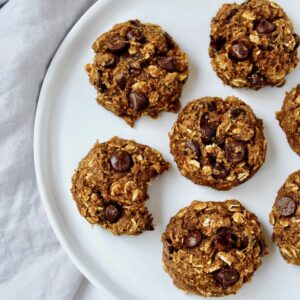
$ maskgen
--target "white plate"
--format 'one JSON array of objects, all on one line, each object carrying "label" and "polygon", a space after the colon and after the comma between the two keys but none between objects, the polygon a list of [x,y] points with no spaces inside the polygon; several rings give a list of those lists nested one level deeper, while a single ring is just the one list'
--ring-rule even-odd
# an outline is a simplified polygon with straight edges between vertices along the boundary
[{"label": "white plate", "polygon": [[[274,113],[281,107],[285,92],[297,84],[300,77],[300,66],[288,77],[286,85],[281,88],[266,88],[260,91],[236,90],[223,86],[212,70],[207,52],[211,18],[224,1],[216,0],[212,1],[196,0],[191,1],[175,0],[103,0],[98,2],[78,21],[59,48],[47,72],[40,95],[35,126],[35,160],[37,179],[42,199],[50,222],[60,242],[71,259],[84,275],[102,291],[110,299],[133,300],[184,299],[200,299],[196,296],[187,296],[173,286],[169,277],[163,270],[161,264],[162,245],[160,241],[161,234],[169,220],[179,209],[189,204],[193,199],[206,200],[223,200],[233,198],[238,199],[249,209],[257,214],[263,226],[270,248],[270,255],[264,258],[262,267],[258,270],[250,284],[245,284],[234,299],[299,299],[299,288],[300,268],[285,263],[272,243],[270,238],[272,229],[268,221],[268,216],[278,189],[289,174],[300,166],[300,159],[289,147],[283,133],[274,117]],[[172,35],[189,56],[190,76],[184,88],[182,99],[183,106],[192,99],[209,95],[225,97],[231,95],[236,95],[252,106],[258,117],[263,118],[268,146],[267,159],[261,170],[248,182],[227,192],[219,192],[209,188],[195,185],[180,175],[169,152],[167,133],[178,115],[170,113],[163,113],[158,120],[144,118],[137,122],[133,130],[124,121],[95,103],[95,91],[88,81],[88,77],[84,70],[85,63],[92,61],[93,54],[91,45],[97,36],[109,29],[113,24],[135,18],[159,24]],[[147,204],[154,217],[156,227],[154,232],[146,232],[137,237],[116,237],[96,226],[92,228],[79,214],[69,191],[71,184],[70,178],[80,159],[84,157],[96,140],[105,141],[115,135],[136,140],[157,148],[172,165],[172,169],[154,181],[149,191],[150,199]],[[294,22],[296,31],[300,32],[299,1],[294,0],[284,1],[279,1]]]}]

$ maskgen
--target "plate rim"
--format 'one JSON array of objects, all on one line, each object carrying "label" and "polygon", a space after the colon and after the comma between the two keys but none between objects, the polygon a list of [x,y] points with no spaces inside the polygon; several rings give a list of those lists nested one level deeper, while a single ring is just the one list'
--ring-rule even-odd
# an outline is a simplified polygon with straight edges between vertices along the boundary
[{"label": "plate rim", "polygon": [[46,100],[49,87],[49,83],[54,72],[56,63],[57,63],[67,47],[69,43],[77,33],[79,28],[85,23],[94,12],[94,11],[103,9],[109,2],[112,2],[116,0],[106,0],[98,1],[98,0],[88,8],[72,26],[59,44],[49,64],[42,82],[37,103],[34,123],[33,142],[33,147],[34,165],[37,185],[41,201],[45,211],[48,220],[58,241],[70,260],[74,265],[82,274],[85,277],[108,299],[115,300],[119,300],[119,297],[110,291],[108,287],[95,278],[93,275],[78,258],[66,239],[65,239],[57,220],[54,216],[55,215],[52,208],[51,208],[49,196],[47,196],[46,185],[43,179],[43,169],[41,161],[41,136],[43,133],[42,124],[43,120],[42,117],[47,102]]}]

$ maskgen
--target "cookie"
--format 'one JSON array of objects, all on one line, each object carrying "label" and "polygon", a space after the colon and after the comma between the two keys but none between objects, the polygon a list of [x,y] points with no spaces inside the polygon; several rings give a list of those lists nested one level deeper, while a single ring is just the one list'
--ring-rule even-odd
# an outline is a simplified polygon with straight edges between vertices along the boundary
[{"label": "cookie", "polygon": [[142,116],[147,115],[155,119],[161,111],[176,112],[180,109],[180,98],[183,85],[188,76],[188,65],[187,56],[168,33],[164,32],[160,26],[148,23],[144,24],[137,20],[134,20],[119,24],[114,25],[112,29],[98,37],[93,44],[93,49],[95,54],[93,63],[85,65],[89,76],[90,82],[97,89],[97,102],[116,115],[122,118],[132,127],[135,121]]},{"label": "cookie", "polygon": [[174,285],[186,292],[206,296],[223,296],[237,293],[243,284],[250,281],[254,273],[261,264],[261,257],[267,253],[267,249],[259,221],[255,215],[247,210],[236,200],[228,200],[224,202],[209,202],[193,201],[191,205],[180,210],[170,221],[162,236],[163,248],[163,259],[164,269],[172,277]]},{"label": "cookie", "polygon": [[188,178],[197,184],[209,186],[218,190],[227,190],[244,182],[252,177],[258,170],[264,162],[266,153],[266,143],[263,132],[263,122],[255,116],[251,108],[236,97],[231,96],[223,100],[217,97],[207,97],[193,101],[187,104],[178,117],[169,134],[170,140],[170,148],[176,163],[182,175]]},{"label": "cookie", "polygon": [[211,25],[211,39],[209,49],[209,54],[212,66],[216,73],[224,83],[235,88],[239,88],[243,87],[257,90],[265,86],[282,86],[285,82],[286,75],[292,71],[298,64],[298,59],[297,50],[300,40],[298,35],[294,32],[294,28],[292,22],[280,6],[274,2],[266,0],[250,0],[240,4],[232,3],[223,5],[212,20]]},{"label": "cookie", "polygon": [[285,133],[289,144],[296,153],[300,155],[300,130],[299,126],[300,120],[300,85],[296,86],[298,87],[292,89],[291,91],[287,93],[282,106],[281,111],[276,113],[276,117],[281,127]]},{"label": "cookie", "polygon": [[90,224],[97,224],[108,230],[115,235],[127,234],[128,235],[136,235],[141,233],[146,230],[153,230],[153,219],[146,207],[144,202],[148,199],[147,188],[151,180],[168,169],[169,165],[158,151],[147,146],[135,142],[131,140],[126,140],[116,137],[114,137],[107,142],[103,143],[97,142],[88,153],[80,162],[76,171],[72,178],[72,186],[71,191],[80,213]]},{"label": "cookie", "polygon": [[273,233],[272,237],[275,244],[279,247],[282,257],[289,263],[300,265],[300,169],[290,175],[278,192],[276,199],[269,217],[270,222],[273,226]]}]

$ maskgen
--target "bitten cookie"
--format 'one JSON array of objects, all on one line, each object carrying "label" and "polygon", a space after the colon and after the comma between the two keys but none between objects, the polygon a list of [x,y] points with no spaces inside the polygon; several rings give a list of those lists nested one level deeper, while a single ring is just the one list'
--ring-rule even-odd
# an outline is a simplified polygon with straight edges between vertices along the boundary
[{"label": "bitten cookie", "polygon": [[296,153],[300,155],[300,126],[299,128],[300,120],[300,85],[296,86],[298,87],[292,89],[291,91],[287,93],[282,106],[281,111],[276,113],[276,117],[281,127],[285,133],[289,144]]},{"label": "bitten cookie", "polygon": [[135,142],[131,140],[125,140],[114,136],[112,139],[104,143],[97,142],[88,153],[86,157],[81,160],[76,171],[72,178],[72,186],[71,191],[76,202],[80,214],[92,224],[97,224],[116,235],[126,234],[131,235],[136,235],[141,233],[146,230],[153,230],[152,216],[149,213],[144,203],[148,199],[147,188],[151,180],[168,169],[169,165],[163,158],[159,152],[147,146]]},{"label": "bitten cookie", "polygon": [[272,235],[274,243],[279,247],[282,257],[289,263],[300,265],[300,169],[289,176],[284,184],[279,190],[276,199],[269,217],[270,222],[273,226],[273,235]]},{"label": "bitten cookie", "polygon": [[266,0],[249,0],[240,5],[235,3],[227,4],[223,5],[212,20],[211,25],[211,40],[209,48],[209,53],[213,69],[224,83],[233,87],[239,88],[243,87],[257,90],[265,86],[282,86],[285,82],[286,75],[292,71],[298,63],[297,49],[300,41],[299,36],[294,32],[294,28],[292,22],[280,6],[274,2]]},{"label": "bitten cookie", "polygon": [[177,112],[180,108],[180,103],[179,99],[181,95],[183,85],[188,76],[188,65],[187,56],[179,47],[170,35],[162,30],[160,26],[148,23],[144,24],[137,20],[134,20],[119,24],[114,25],[112,29],[98,37],[93,44],[95,54],[93,63],[85,65],[89,76],[90,82],[97,89],[97,102],[116,115],[122,117],[131,127],[140,116],[148,115],[155,119],[160,111]]},{"label": "bitten cookie", "polygon": [[237,293],[243,284],[250,281],[254,273],[261,264],[261,257],[266,254],[267,250],[260,224],[256,216],[247,210],[236,200],[228,200],[224,202],[209,202],[193,201],[191,205],[180,210],[170,221],[162,236],[163,248],[163,262],[165,271],[169,274],[178,288],[188,293],[198,294],[202,296],[223,296]]},{"label": "bitten cookie", "polygon": [[170,148],[176,163],[182,175],[190,179],[195,183],[212,187],[219,190],[227,190],[244,182],[252,177],[258,170],[264,162],[266,153],[266,143],[263,132],[263,121],[257,118],[249,106],[237,98],[232,96],[223,100],[217,97],[207,97],[193,101],[187,104],[178,117],[170,132]]}]

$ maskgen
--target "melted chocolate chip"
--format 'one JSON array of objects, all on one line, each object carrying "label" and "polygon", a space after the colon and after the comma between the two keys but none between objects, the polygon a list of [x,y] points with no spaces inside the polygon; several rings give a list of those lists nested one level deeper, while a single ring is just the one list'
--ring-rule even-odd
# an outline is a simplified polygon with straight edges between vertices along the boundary
[{"label": "melted chocolate chip", "polygon": [[186,142],[186,147],[192,150],[193,151],[194,151],[198,158],[201,156],[201,151],[199,145],[196,141],[192,140],[190,140]]},{"label": "melted chocolate chip", "polygon": [[107,91],[107,86],[99,80],[97,84],[98,89],[100,92],[104,92]]},{"label": "melted chocolate chip", "polygon": [[192,231],[186,236],[183,243],[184,243],[185,247],[189,248],[190,249],[197,247],[201,243],[202,237],[201,233],[198,231]]},{"label": "melted chocolate chip", "polygon": [[250,53],[250,50],[248,46],[243,42],[241,42],[233,44],[230,50],[230,56],[235,59],[241,61],[247,59]]},{"label": "melted chocolate chip", "polygon": [[148,107],[149,103],[149,101],[147,97],[143,94],[141,93],[133,92],[129,94],[129,107],[136,111],[141,111]]},{"label": "melted chocolate chip", "polygon": [[140,27],[142,26],[142,23],[137,19],[136,20],[132,20],[128,21],[131,22],[129,23],[135,26]]},{"label": "melted chocolate chip", "polygon": [[145,40],[145,36],[142,33],[140,29],[136,28],[131,28],[127,31],[126,36],[127,40],[134,40],[140,43],[144,43],[146,39]]},{"label": "melted chocolate chip", "polygon": [[105,207],[104,212],[106,218],[110,223],[114,223],[118,221],[121,215],[121,207],[120,209],[119,205],[110,204]]},{"label": "melted chocolate chip", "polygon": [[160,57],[162,58],[158,58],[158,65],[164,69],[169,72],[175,72],[177,69],[176,61],[174,57]]},{"label": "melted chocolate chip", "polygon": [[296,203],[291,197],[283,196],[276,201],[276,204],[279,214],[286,217],[294,215],[294,214],[296,210]]},{"label": "melted chocolate chip", "polygon": [[236,270],[228,267],[226,267],[216,272],[214,275],[217,282],[222,285],[223,288],[226,288],[232,285],[238,281],[239,276]]},{"label": "melted chocolate chip", "polygon": [[217,52],[221,50],[221,49],[225,43],[226,41],[225,39],[221,37],[217,38],[215,38],[212,36],[210,36],[210,45],[211,49]]},{"label": "melted chocolate chip", "polygon": [[171,36],[166,32],[164,32],[164,36],[168,47],[168,49],[172,49],[174,46],[174,42]]},{"label": "melted chocolate chip", "polygon": [[240,107],[236,108],[233,108],[231,111],[231,115],[233,118],[237,118],[239,115],[244,114],[246,113],[244,109],[243,108],[239,108]]},{"label": "melted chocolate chip", "polygon": [[227,144],[226,143],[225,150],[225,155],[228,161],[235,164],[240,162],[244,159],[246,152],[244,144],[235,141]]},{"label": "melted chocolate chip", "polygon": [[211,113],[212,112],[217,110],[217,106],[215,102],[209,102],[208,105],[208,109]]},{"label": "melted chocolate chip", "polygon": [[202,142],[207,145],[210,144],[212,144],[213,140],[216,134],[216,127],[214,125],[210,124],[206,124],[201,127],[201,134]]},{"label": "melted chocolate chip", "polygon": [[225,19],[226,24],[227,23],[231,20],[234,15],[237,15],[235,14],[239,11],[237,10],[239,9],[235,8],[231,10],[228,14]]},{"label": "melted chocolate chip", "polygon": [[264,19],[260,20],[256,26],[256,28],[255,28],[257,32],[264,34],[273,32],[275,29],[275,25],[267,20],[268,19]]},{"label": "melted chocolate chip", "polygon": [[110,164],[111,162],[112,167],[115,171],[122,172],[129,170],[132,164],[132,160],[131,155],[126,151],[122,150],[114,153],[112,155],[110,159]]},{"label": "melted chocolate chip", "polygon": [[126,47],[127,49],[127,43],[120,37],[116,36],[110,39],[107,45],[107,49],[111,52],[115,54],[120,54]]},{"label": "melted chocolate chip", "polygon": [[216,247],[219,248],[217,249],[222,251],[226,250],[229,250],[235,247],[236,246],[237,238],[230,228],[225,227],[221,227],[217,230],[216,235]]},{"label": "melted chocolate chip", "polygon": [[123,73],[122,73],[118,75],[117,79],[117,83],[121,90],[124,90],[126,86],[126,75]]},{"label": "melted chocolate chip", "polygon": [[295,39],[295,45],[294,49],[297,49],[299,47],[300,43],[300,38],[297,34],[293,34],[293,35]]},{"label": "melted chocolate chip", "polygon": [[205,113],[201,116],[200,125],[201,127],[208,124],[209,118],[209,113]]},{"label": "melted chocolate chip", "polygon": [[236,248],[241,251],[247,248],[247,247],[249,243],[248,239],[249,238],[245,237],[237,241]]}]

